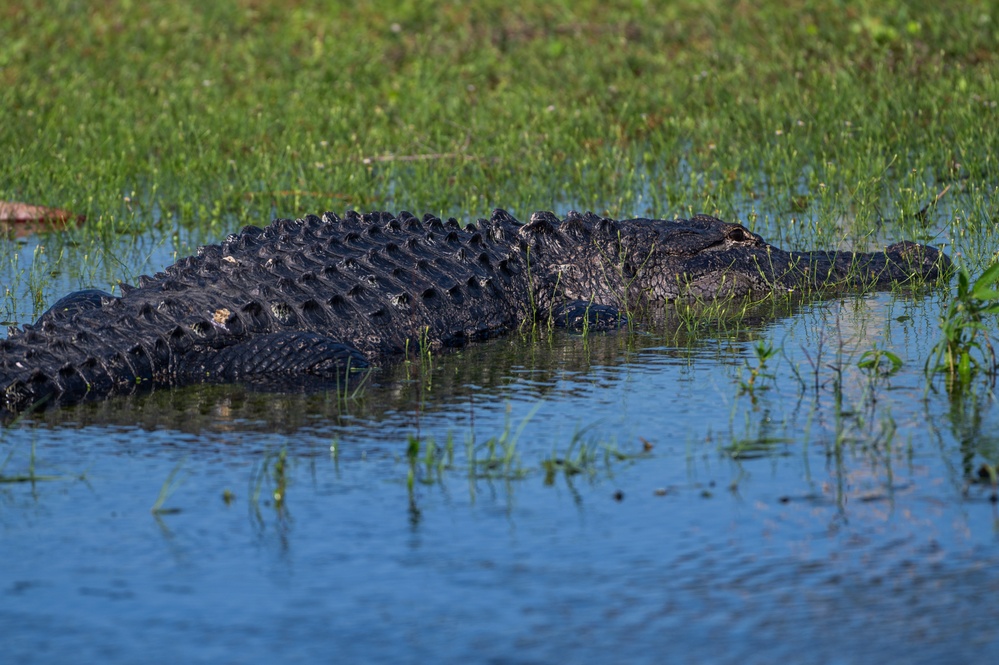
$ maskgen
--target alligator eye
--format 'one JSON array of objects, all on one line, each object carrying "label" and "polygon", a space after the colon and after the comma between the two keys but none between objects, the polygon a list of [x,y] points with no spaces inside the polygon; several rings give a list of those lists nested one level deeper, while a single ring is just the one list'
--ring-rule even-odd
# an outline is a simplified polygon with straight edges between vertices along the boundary
[{"label": "alligator eye", "polygon": [[731,229],[726,236],[728,240],[739,243],[752,241],[753,237],[747,230],[740,226],[738,226]]}]

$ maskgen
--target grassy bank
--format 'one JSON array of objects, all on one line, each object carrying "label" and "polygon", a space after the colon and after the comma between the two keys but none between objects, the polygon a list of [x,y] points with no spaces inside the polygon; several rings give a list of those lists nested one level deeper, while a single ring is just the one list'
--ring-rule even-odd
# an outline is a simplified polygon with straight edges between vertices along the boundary
[{"label": "grassy bank", "polygon": [[[878,233],[884,220],[898,222],[891,234],[933,240],[985,233],[996,206],[999,6],[981,1],[945,7],[929,2],[843,3],[795,0],[758,9],[752,3],[719,1],[530,3],[374,2],[362,9],[334,2],[89,2],[13,0],[0,13],[0,198],[68,208],[89,218],[78,234],[84,240],[126,230],[143,233],[158,217],[163,232],[184,225],[210,241],[247,223],[326,209],[409,209],[476,218],[497,205],[514,210],[588,208],[612,214],[679,214],[699,210],[777,227],[778,242],[810,247]],[[950,184],[952,189],[928,217],[915,214]]]}]

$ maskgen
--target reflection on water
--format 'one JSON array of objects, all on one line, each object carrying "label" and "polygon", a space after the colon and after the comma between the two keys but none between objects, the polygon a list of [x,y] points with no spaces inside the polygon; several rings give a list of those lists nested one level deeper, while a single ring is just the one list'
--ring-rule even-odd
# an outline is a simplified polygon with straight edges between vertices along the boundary
[{"label": "reflection on water", "polygon": [[[996,408],[988,387],[957,396],[925,389],[921,365],[932,343],[938,300],[879,296],[808,303],[789,316],[760,316],[739,327],[697,326],[680,335],[649,332],[498,340],[434,359],[431,365],[403,363],[380,370],[356,397],[328,390],[276,394],[244,387],[194,387],[34,414],[0,433],[0,566],[0,631],[11,659],[132,661],[154,652],[164,659],[295,660],[532,662],[818,662],[970,660],[999,643],[993,599],[999,587],[995,490],[977,471],[996,462]],[[886,377],[857,368],[859,357],[870,348],[890,348],[903,359],[901,371]],[[149,512],[166,481],[182,477],[156,517]],[[753,348],[762,339],[777,350],[762,365]],[[750,393],[741,387],[754,369],[759,377]]]}]

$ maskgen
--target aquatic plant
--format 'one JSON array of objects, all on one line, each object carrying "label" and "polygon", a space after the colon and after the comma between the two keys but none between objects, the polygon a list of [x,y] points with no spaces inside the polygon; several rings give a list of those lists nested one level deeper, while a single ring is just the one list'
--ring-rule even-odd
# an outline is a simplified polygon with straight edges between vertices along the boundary
[{"label": "aquatic plant", "polygon": [[181,474],[186,460],[183,459],[174,466],[161,486],[159,493],[151,509],[153,515],[158,516],[169,514],[179,513],[180,509],[175,507],[169,508],[163,506],[166,502],[183,483],[186,479],[186,475]]},{"label": "aquatic plant", "polygon": [[774,379],[775,375],[768,371],[768,362],[776,355],[777,351],[772,342],[760,339],[752,346],[756,361],[754,365],[747,359],[744,364],[749,373],[748,379],[740,380],[740,394],[748,394],[755,404],[757,388],[764,390],[767,386],[760,386],[756,383],[761,379]]},{"label": "aquatic plant", "polygon": [[903,365],[902,359],[896,354],[886,349],[881,349],[875,348],[864,352],[860,357],[857,363],[857,367],[865,371],[873,377],[883,377],[890,376],[898,372]]},{"label": "aquatic plant", "polygon": [[522,464],[518,450],[518,442],[523,431],[544,403],[539,400],[523,418],[514,432],[511,426],[511,406],[507,405],[504,429],[498,436],[491,437],[482,444],[476,445],[474,433],[471,433],[466,443],[468,470],[470,480],[477,478],[492,478],[515,479],[524,477],[527,473]]},{"label": "aquatic plant", "polygon": [[275,511],[280,519],[288,518],[286,501],[289,479],[289,462],[287,445],[283,445],[276,451],[270,450],[265,454],[263,459],[251,474],[250,483],[250,506],[259,523],[263,521],[260,512],[260,503],[264,488],[269,481],[271,497]]},{"label": "aquatic plant", "polygon": [[990,330],[995,330],[995,326],[987,324],[986,319],[999,314],[999,290],[995,289],[999,274],[999,263],[994,263],[973,281],[966,267],[962,266],[957,271],[957,288],[940,320],[941,336],[924,365],[928,381],[938,374],[946,374],[947,390],[958,390],[968,386],[976,375],[983,374],[994,382],[997,371],[996,355],[991,341]]},{"label": "aquatic plant", "polygon": [[[43,481],[58,480],[63,476],[41,474],[37,473],[36,468],[37,459],[36,456],[36,447],[34,442],[32,442],[28,466],[26,472],[14,473],[6,473],[6,469],[8,465],[13,457],[17,447],[13,445],[7,455],[0,464],[0,484],[25,483],[32,483]],[[83,475],[79,476],[82,480]]]}]

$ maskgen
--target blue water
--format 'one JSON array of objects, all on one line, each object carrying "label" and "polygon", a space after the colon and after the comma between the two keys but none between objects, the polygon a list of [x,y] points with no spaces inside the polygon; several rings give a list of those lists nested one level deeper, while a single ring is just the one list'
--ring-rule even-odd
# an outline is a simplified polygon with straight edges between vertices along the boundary
[{"label": "blue water", "polygon": [[[734,326],[707,325],[687,337],[652,331],[539,340],[503,339],[434,359],[433,367],[405,366],[380,371],[357,399],[322,394],[270,395],[239,388],[193,388],[41,413],[0,432],[0,476],[45,476],[34,482],[0,483],[0,635],[8,662],[610,662],[958,662],[987,657],[999,643],[999,517],[990,485],[974,482],[982,462],[999,463],[999,429],[994,400],[984,383],[961,398],[926,388],[922,367],[934,341],[943,295],[878,295],[822,301]],[[897,375],[873,379],[856,366],[862,352],[888,347],[904,361]],[[469,440],[479,461],[488,455],[487,440],[505,436],[514,454],[511,463],[470,467]],[[751,394],[739,389],[758,362],[753,347],[760,339],[777,347]],[[426,446],[435,445],[446,462],[447,441],[454,443],[451,465],[424,464]],[[150,510],[173,473],[178,483],[157,515]],[[411,436],[421,441],[419,462],[412,467],[406,453]]]}]

